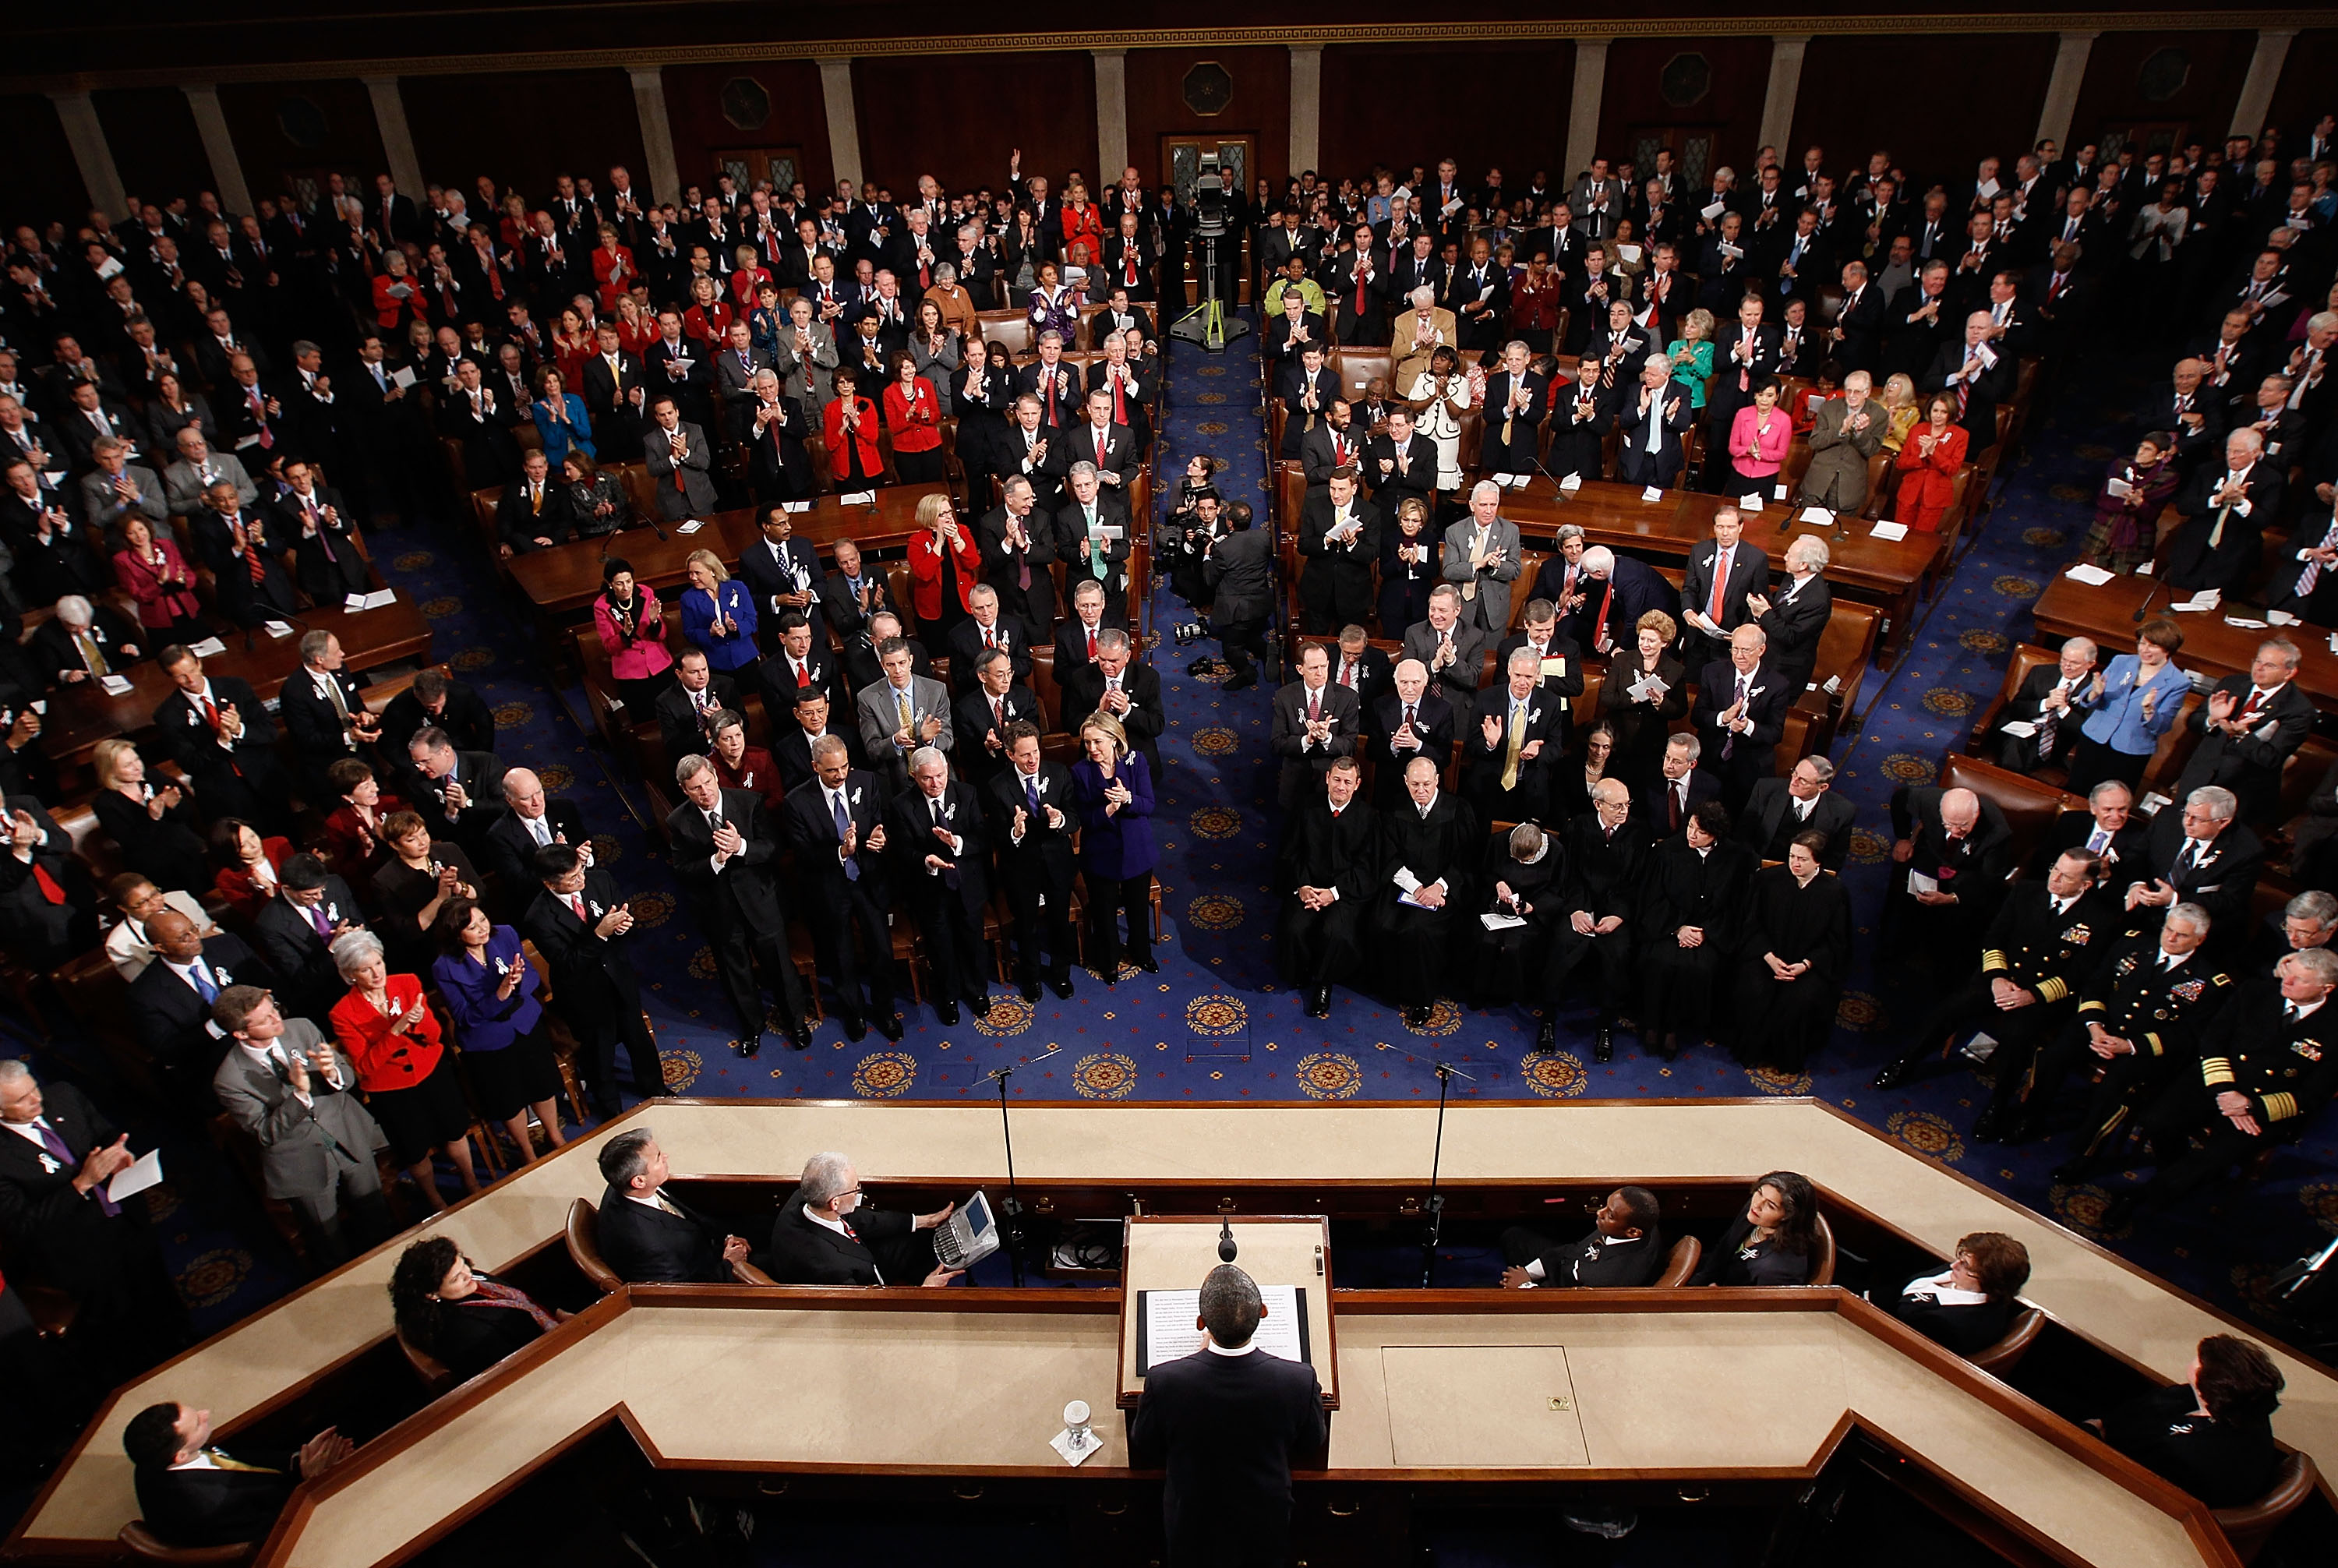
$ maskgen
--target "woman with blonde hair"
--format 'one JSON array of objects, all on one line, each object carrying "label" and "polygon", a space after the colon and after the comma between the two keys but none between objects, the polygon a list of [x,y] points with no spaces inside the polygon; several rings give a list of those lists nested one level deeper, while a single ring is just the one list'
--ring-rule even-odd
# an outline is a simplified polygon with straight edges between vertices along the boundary
[{"label": "woman with blonde hair", "polygon": [[711,669],[729,672],[754,662],[758,657],[755,640],[759,622],[754,598],[742,583],[732,581],[719,554],[703,548],[693,551],[684,563],[688,584],[680,594],[681,622],[687,640],[705,652]]},{"label": "woman with blonde hair", "polygon": [[909,541],[908,554],[912,582],[912,603],[924,640],[929,647],[946,646],[947,634],[971,613],[970,593],[980,582],[980,556],[971,526],[956,518],[954,504],[947,495],[936,493],[920,497],[915,514],[917,530]]},{"label": "woman with blonde hair", "polygon": [[199,892],[207,889],[212,880],[191,788],[163,779],[158,787],[147,779],[143,759],[131,741],[117,738],[100,741],[93,753],[93,769],[98,789],[91,806],[101,828],[117,845],[123,866],[147,876],[161,890]]},{"label": "woman with blonde hair", "polygon": [[1692,410],[1700,414],[1706,406],[1707,388],[1713,373],[1714,317],[1711,311],[1701,307],[1689,312],[1683,324],[1683,338],[1673,342],[1666,350],[1673,363],[1672,377],[1690,387]]},{"label": "woman with blonde hair", "polygon": [[1922,416],[1912,379],[1906,373],[1895,373],[1885,380],[1880,397],[1889,418],[1881,441],[1882,449],[1896,457],[1904,443],[1908,433]]},{"label": "woman with blonde hair", "polygon": [[1119,918],[1125,914],[1129,954],[1141,971],[1158,974],[1149,920],[1152,873],[1159,858],[1151,824],[1156,799],[1144,754],[1131,750],[1125,730],[1115,716],[1099,710],[1082,721],[1078,736],[1084,755],[1071,769],[1082,828],[1080,857],[1094,930],[1090,966],[1109,988],[1117,979],[1121,953]]},{"label": "woman with blonde hair", "polygon": [[1671,722],[1686,712],[1687,698],[1685,666],[1669,652],[1679,629],[1672,617],[1662,610],[1650,610],[1640,615],[1630,644],[1618,640],[1599,692],[1598,706],[1601,720],[1615,734],[1615,750],[1608,769],[1636,789],[1656,779]]}]

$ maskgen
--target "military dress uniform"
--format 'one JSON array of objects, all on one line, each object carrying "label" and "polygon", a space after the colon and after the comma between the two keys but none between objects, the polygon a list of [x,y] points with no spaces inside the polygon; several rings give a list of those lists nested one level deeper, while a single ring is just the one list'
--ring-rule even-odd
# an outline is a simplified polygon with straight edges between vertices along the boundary
[{"label": "military dress uniform", "polygon": [[[2074,1072],[2087,1071],[2096,1078],[2073,1144],[2073,1160],[2055,1173],[2065,1181],[2084,1174],[2129,1121],[2137,1106],[2187,1059],[2186,1040],[2229,995],[2234,980],[2196,948],[2168,964],[2156,927],[2138,926],[2124,931],[2084,993],[2071,1021],[2038,1057],[2024,1093],[2022,1137],[2038,1134],[2065,1081]],[[2090,1023],[2133,1045],[2133,1052],[2105,1059],[2092,1051]],[[2177,1029],[2188,1020],[2194,1030]]]},{"label": "military dress uniform", "polygon": [[[1885,1071],[1892,1084],[1905,1082],[1941,1060],[1948,1043],[1967,1030],[1984,1031],[1999,1043],[1990,1059],[1997,1086],[1972,1130],[1975,1139],[1991,1139],[2010,1112],[2038,1051],[2072,1016],[2078,989],[2115,916],[2116,906],[2094,889],[2058,900],[2041,881],[2024,881],[2009,892],[1983,938],[1980,964],[1975,975],[1943,1001],[1916,1035],[1911,1051]],[[1997,1006],[1994,985],[2000,977],[2035,994],[2035,1002],[2009,1011]]]},{"label": "military dress uniform", "polygon": [[[2158,1168],[2142,1190],[2116,1203],[2121,1222],[2137,1206],[2175,1200],[2273,1145],[2294,1141],[2338,1088],[2338,1007],[2328,999],[2305,1013],[2282,996],[2276,982],[2258,982],[2245,988],[2205,1024],[2197,1075],[2179,1078],[2148,1105],[2141,1120]],[[2216,1107],[2217,1096],[2235,1090],[2248,1098],[2248,1112],[2260,1127],[2255,1134],[2242,1131]],[[2193,1148],[2190,1134],[2205,1127],[2205,1146]]]}]

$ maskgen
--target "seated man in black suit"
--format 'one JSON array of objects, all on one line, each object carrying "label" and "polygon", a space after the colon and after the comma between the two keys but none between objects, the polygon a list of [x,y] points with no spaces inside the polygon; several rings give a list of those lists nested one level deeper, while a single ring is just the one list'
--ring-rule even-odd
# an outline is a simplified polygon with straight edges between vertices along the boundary
[{"label": "seated man in black suit", "polygon": [[2172,792],[2179,799],[2203,785],[2216,784],[2233,791],[2239,800],[2243,818],[2263,830],[2274,827],[2284,765],[2313,728],[2318,713],[2314,703],[2294,683],[2301,651],[2287,637],[2275,635],[2259,644],[2247,674],[2232,674],[2217,682],[2188,723],[2202,737]]},{"label": "seated man in black suit", "polygon": [[1957,964],[1974,948],[2002,895],[2009,862],[2011,829],[2000,807],[1969,789],[1924,786],[1894,792],[1891,801],[1895,862],[1881,918],[1882,949],[1912,951],[1931,960]]},{"label": "seated man in black suit", "polygon": [[1292,1501],[1292,1465],[1314,1461],[1328,1444],[1328,1422],[1313,1367],[1259,1352],[1252,1338],[1266,1312],[1255,1283],[1240,1269],[1227,1263],[1211,1270],[1201,1287],[1198,1318],[1208,1342],[1189,1357],[1152,1365],[1127,1437],[1131,1465],[1167,1470],[1163,1505],[1169,1562],[1182,1563],[1262,1563],[1282,1562]]},{"label": "seated man in black suit", "polygon": [[1824,833],[1828,843],[1819,858],[1824,869],[1840,873],[1851,848],[1856,808],[1850,800],[1831,791],[1835,765],[1822,754],[1803,759],[1786,779],[1766,778],[1756,781],[1737,820],[1738,838],[1764,860],[1783,861],[1794,836],[1806,830]]},{"label": "seated man in black suit", "polygon": [[1649,1285],[1663,1270],[1668,1259],[1659,1226],[1660,1208],[1656,1195],[1644,1187],[1627,1186],[1614,1191],[1595,1215],[1592,1230],[1576,1241],[1559,1244],[1523,1228],[1506,1229],[1500,1240],[1508,1265],[1500,1280],[1505,1288],[1636,1288]]},{"label": "seated man in black suit", "polygon": [[123,673],[151,651],[144,633],[110,608],[93,605],[90,600],[75,593],[56,600],[54,616],[34,630],[24,659],[44,685],[64,686],[101,680],[104,675]]},{"label": "seated man in black suit", "polygon": [[2130,912],[2144,905],[2163,908],[2179,902],[2196,903],[2207,910],[2212,922],[2212,952],[2221,959],[2245,946],[2250,925],[2249,911],[2264,858],[2263,840],[2237,818],[2237,798],[2220,786],[2204,786],[2184,796],[2180,810],[2165,808],[2152,818],[2142,849],[2108,884],[2114,890],[2125,884],[2125,906]]},{"label": "seated man in black suit", "polygon": [[922,1216],[863,1209],[862,1193],[852,1162],[841,1153],[821,1152],[808,1160],[798,1187],[781,1202],[773,1228],[768,1257],[769,1272],[776,1284],[858,1286],[900,1285],[915,1280],[927,1287],[946,1287],[963,1271],[940,1267],[935,1260],[932,1230],[950,1216],[955,1203]]},{"label": "seated man in black suit", "polygon": [[260,1542],[268,1535],[299,1483],[318,1478],[355,1453],[354,1443],[329,1426],[295,1451],[239,1444],[235,1455],[211,1445],[211,1411],[170,1402],[149,1406],[132,1418],[123,1430],[123,1446],[132,1463],[140,1514],[152,1533],[172,1547],[190,1549]]},{"label": "seated man in black suit", "polygon": [[2114,869],[2144,851],[2147,820],[2132,813],[2132,790],[2120,780],[2106,779],[2088,791],[2087,809],[2062,811],[2048,827],[2028,865],[2025,875],[2040,876],[2066,849],[2083,848],[2104,862],[2106,885],[2123,887],[2126,878]]},{"label": "seated man in black suit", "polygon": [[2017,1240],[1999,1232],[1978,1232],[1960,1238],[1948,1269],[1919,1275],[1895,1294],[1875,1296],[1875,1305],[1958,1355],[1968,1357],[1993,1345],[2006,1335],[2020,1308],[2019,1294],[2031,1274],[2027,1249]]},{"label": "seated man in black suit", "polygon": [[491,710],[475,689],[456,680],[444,670],[433,666],[418,672],[408,691],[392,699],[382,712],[379,727],[381,744],[394,752],[401,751],[413,735],[426,725],[447,732],[459,751],[493,751],[496,726]]},{"label": "seated man in black suit", "polygon": [[[2072,710],[2073,701],[2085,695],[2099,653],[2096,642],[2085,637],[2072,637],[2063,643],[2057,664],[2034,666],[2000,712],[1992,737],[1997,742],[1997,765],[2025,775],[2048,765],[2067,766],[2079,738],[2083,716]],[[2006,732],[2009,722],[2027,725],[2032,732],[2025,735]]]},{"label": "seated man in black suit", "polygon": [[1721,798],[1721,781],[1702,765],[1704,743],[1693,730],[1667,737],[1657,778],[1635,787],[1635,807],[1645,833],[1655,841],[1677,835],[1699,804]]},{"label": "seated man in black suit", "polygon": [[567,488],[552,478],[546,456],[540,448],[527,451],[521,461],[521,473],[506,485],[496,514],[499,555],[506,557],[565,544],[574,536],[575,518]]},{"label": "seated man in black suit", "polygon": [[748,1260],[752,1253],[745,1239],[724,1234],[718,1224],[661,1192],[670,1172],[667,1161],[650,1128],[640,1125],[615,1135],[599,1151],[598,1162],[606,1184],[597,1216],[598,1242],[604,1260],[625,1282],[728,1282],[733,1279],[732,1264]]}]

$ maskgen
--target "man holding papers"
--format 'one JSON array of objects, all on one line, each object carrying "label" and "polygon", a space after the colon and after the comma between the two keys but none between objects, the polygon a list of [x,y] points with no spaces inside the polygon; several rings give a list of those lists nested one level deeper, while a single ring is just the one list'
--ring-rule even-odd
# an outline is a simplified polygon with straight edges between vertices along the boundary
[{"label": "man holding papers", "polygon": [[1976,457],[1996,442],[1998,406],[2013,396],[2017,371],[2012,353],[2001,351],[1990,339],[1995,325],[1991,312],[1983,309],[1969,314],[1960,341],[1940,345],[1919,385],[1924,392],[1945,392],[1957,402],[1957,423],[1966,431],[1968,450]]},{"label": "man holding papers", "polygon": [[1320,1456],[1329,1441],[1319,1381],[1311,1367],[1267,1354],[1253,1340],[1265,1310],[1257,1285],[1241,1269],[1226,1263],[1212,1270],[1200,1289],[1198,1318],[1207,1338],[1199,1352],[1151,1367],[1128,1436],[1130,1465],[1167,1470],[1163,1508],[1170,1565],[1264,1565],[1282,1563],[1292,1502],[1291,1468]]}]

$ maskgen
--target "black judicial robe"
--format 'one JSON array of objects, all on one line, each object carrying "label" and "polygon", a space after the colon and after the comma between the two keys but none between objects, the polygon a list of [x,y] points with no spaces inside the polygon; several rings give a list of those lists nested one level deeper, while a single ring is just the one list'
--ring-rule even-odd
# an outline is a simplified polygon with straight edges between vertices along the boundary
[{"label": "black judicial robe", "polygon": [[[1474,811],[1453,792],[1440,790],[1425,817],[1410,798],[1382,815],[1380,892],[1375,919],[1381,979],[1389,993],[1406,1004],[1428,1004],[1438,996],[1457,916],[1475,922],[1475,891],[1469,869],[1480,857],[1480,832]],[[1402,890],[1392,879],[1402,867],[1423,885],[1444,881],[1448,902],[1437,910],[1425,909],[1402,901]]]},{"label": "black judicial robe", "polygon": [[[1739,1058],[1746,1063],[1798,1072],[1811,1052],[1826,1042],[1849,957],[1852,920],[1848,894],[1833,874],[1821,870],[1805,888],[1784,865],[1763,869],[1754,877],[1739,952],[1735,994]],[[1771,952],[1788,964],[1809,960],[1812,968],[1790,983],[1775,980],[1763,959]]]},{"label": "black judicial robe", "polygon": [[[1278,933],[1278,964],[1287,982],[1307,987],[1328,985],[1352,974],[1362,958],[1362,942],[1378,879],[1380,816],[1358,795],[1335,816],[1326,795],[1311,790],[1298,810],[1286,838],[1279,866],[1278,889],[1284,898]],[[1339,898],[1321,913],[1305,909],[1294,896],[1296,887],[1336,887]]]},{"label": "black judicial robe", "polygon": [[[1663,1033],[1703,1029],[1710,1012],[1715,979],[1734,957],[1748,887],[1759,867],[1754,854],[1743,844],[1726,839],[1714,842],[1702,857],[1681,834],[1658,843],[1646,859],[1637,948],[1644,1000],[1638,1021],[1644,1030]],[[1704,936],[1699,946],[1681,947],[1676,933],[1684,926],[1696,926]]]}]

